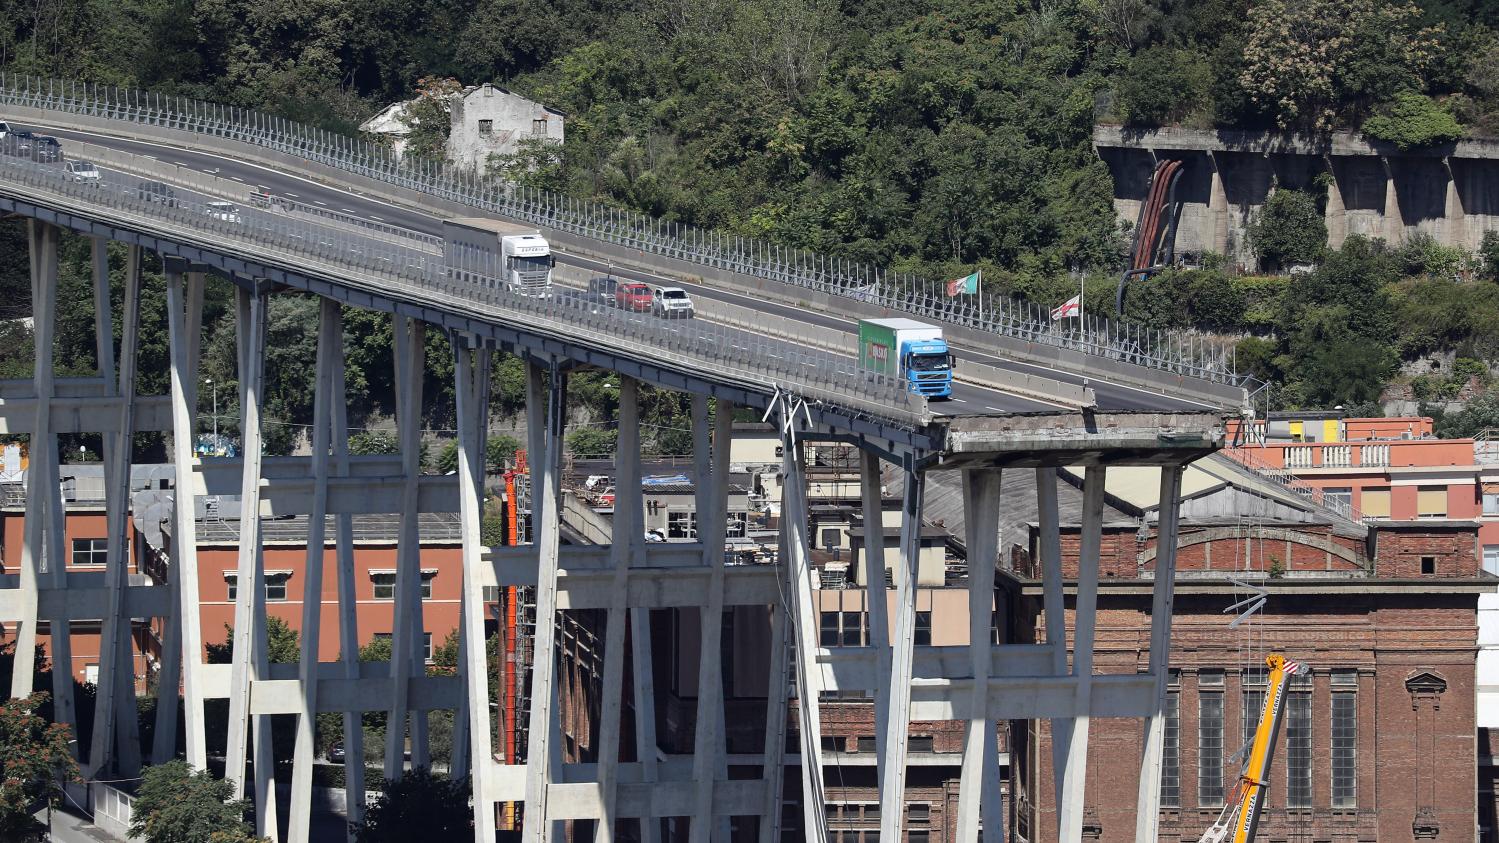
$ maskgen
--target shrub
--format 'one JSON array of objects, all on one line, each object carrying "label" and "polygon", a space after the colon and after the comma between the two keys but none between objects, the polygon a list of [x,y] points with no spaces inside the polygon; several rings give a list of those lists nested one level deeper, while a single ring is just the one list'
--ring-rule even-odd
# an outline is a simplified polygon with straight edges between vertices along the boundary
[{"label": "shrub", "polygon": [[1117,96],[1121,114],[1128,124],[1156,126],[1180,121],[1197,108],[1206,98],[1205,93],[1211,83],[1211,74],[1205,62],[1191,52],[1157,46],[1139,52],[1132,59],[1117,83]]},{"label": "shrub", "polygon": [[130,835],[150,843],[200,843],[207,840],[216,843],[248,843],[258,840],[244,817],[249,805],[244,801],[230,801],[232,785],[207,772],[191,770],[184,760],[176,759],[147,769],[135,798]]},{"label": "shrub", "polygon": [[1312,196],[1302,191],[1282,189],[1275,192],[1250,224],[1248,234],[1249,240],[1260,260],[1274,267],[1300,262],[1313,263],[1321,256],[1327,241],[1327,231],[1323,215]]},{"label": "shrub", "polygon": [[1397,94],[1392,102],[1385,105],[1379,113],[1365,121],[1362,131],[1366,136],[1391,143],[1401,150],[1409,150],[1457,140],[1463,136],[1463,129],[1454,117],[1429,97],[1412,91],[1404,91]]}]

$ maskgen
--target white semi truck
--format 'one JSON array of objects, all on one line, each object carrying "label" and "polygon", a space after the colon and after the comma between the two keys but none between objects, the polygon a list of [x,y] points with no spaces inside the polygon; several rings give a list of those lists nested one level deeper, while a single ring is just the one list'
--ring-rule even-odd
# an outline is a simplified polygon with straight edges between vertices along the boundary
[{"label": "white semi truck", "polygon": [[504,289],[530,297],[546,297],[550,295],[552,270],[555,261],[547,241],[537,228],[486,218],[460,218],[444,220],[445,259],[450,272],[459,279],[498,278]]}]

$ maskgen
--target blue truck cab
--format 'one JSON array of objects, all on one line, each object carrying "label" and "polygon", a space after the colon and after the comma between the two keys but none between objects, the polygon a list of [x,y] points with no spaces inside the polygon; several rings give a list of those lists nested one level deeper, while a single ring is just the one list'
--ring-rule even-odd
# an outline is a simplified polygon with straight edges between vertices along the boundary
[{"label": "blue truck cab", "polygon": [[861,320],[859,335],[861,365],[886,375],[899,375],[906,383],[909,391],[930,399],[949,398],[952,391],[953,359],[940,327],[930,325],[903,318]]}]

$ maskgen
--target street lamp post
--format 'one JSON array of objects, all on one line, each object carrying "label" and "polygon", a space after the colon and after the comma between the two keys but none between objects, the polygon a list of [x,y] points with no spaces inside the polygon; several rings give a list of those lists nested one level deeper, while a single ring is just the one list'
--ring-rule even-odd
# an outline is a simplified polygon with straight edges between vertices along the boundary
[{"label": "street lamp post", "polygon": [[212,411],[213,435],[216,443],[217,442],[218,434],[217,403],[216,396],[216,385],[212,378],[207,378],[206,383],[211,386],[213,413]]}]

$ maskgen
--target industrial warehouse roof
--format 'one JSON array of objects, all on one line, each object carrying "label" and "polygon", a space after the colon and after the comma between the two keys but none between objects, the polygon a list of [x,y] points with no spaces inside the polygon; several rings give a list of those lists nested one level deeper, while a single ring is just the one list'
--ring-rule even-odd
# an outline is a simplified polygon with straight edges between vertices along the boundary
[{"label": "industrial warehouse roof", "polygon": [[[393,515],[352,515],[354,540],[358,543],[395,543],[399,532],[401,520]],[[418,532],[423,544],[457,544],[461,542],[461,529],[457,513],[422,513],[419,520]],[[284,544],[306,544],[310,519],[306,516],[261,519],[262,538],[267,545]],[[240,527],[239,518],[223,518],[209,515],[197,520],[199,545],[238,544]],[[331,544],[336,538],[336,516],[327,516],[325,541]],[[163,528],[170,533],[170,523]]]}]

